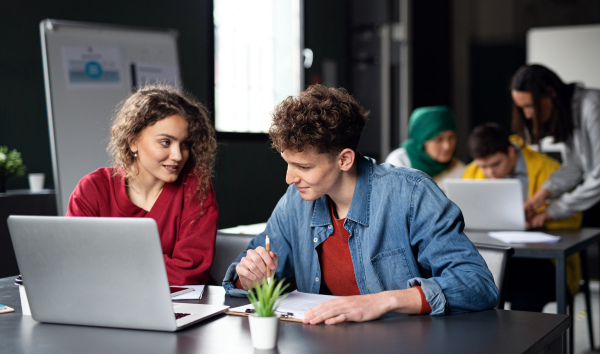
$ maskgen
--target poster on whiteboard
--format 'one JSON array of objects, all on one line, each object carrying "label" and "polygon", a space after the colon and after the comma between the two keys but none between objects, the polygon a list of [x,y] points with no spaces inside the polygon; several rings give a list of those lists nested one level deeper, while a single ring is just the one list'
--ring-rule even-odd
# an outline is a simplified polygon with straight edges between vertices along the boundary
[{"label": "poster on whiteboard", "polygon": [[154,64],[141,62],[131,62],[130,65],[132,81],[135,87],[141,87],[150,84],[167,84],[176,87],[180,87],[181,81],[179,75],[179,68],[175,65]]},{"label": "poster on whiteboard", "polygon": [[118,48],[114,47],[63,47],[62,51],[63,65],[65,70],[67,89],[98,88],[121,88],[123,84],[121,72],[121,62]]}]

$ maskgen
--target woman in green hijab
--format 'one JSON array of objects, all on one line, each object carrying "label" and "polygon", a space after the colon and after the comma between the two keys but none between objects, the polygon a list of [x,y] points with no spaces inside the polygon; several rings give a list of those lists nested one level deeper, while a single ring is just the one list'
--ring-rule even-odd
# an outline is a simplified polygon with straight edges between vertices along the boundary
[{"label": "woman in green hijab", "polygon": [[409,139],[402,143],[400,147],[389,154],[385,162],[398,166],[410,167],[423,171],[432,177],[444,191],[443,181],[447,178],[461,178],[465,167],[464,163],[454,156],[456,144],[456,125],[454,116],[450,109],[444,106],[420,107],[414,110],[409,120],[408,133]]}]

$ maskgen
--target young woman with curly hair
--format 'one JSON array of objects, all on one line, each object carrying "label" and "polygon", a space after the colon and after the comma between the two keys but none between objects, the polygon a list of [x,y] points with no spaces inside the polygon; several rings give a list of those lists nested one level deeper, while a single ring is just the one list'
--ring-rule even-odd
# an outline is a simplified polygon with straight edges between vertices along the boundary
[{"label": "young woman with curly hair", "polygon": [[210,121],[208,111],[200,104],[172,87],[163,85],[150,85],[140,89],[121,104],[117,114],[113,117],[110,142],[107,149],[113,160],[115,166],[101,168],[83,177],[71,195],[66,216],[130,217],[146,217],[154,219],[158,226],[168,278],[171,285],[206,284],[212,281],[210,273],[213,258],[218,215],[218,209],[211,181],[211,177],[216,151],[215,133]]}]

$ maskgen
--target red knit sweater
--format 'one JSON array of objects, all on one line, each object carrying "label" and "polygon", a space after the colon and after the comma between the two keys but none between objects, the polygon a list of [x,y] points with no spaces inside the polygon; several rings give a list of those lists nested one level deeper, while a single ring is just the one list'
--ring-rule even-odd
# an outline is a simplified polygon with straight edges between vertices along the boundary
[{"label": "red knit sweater", "polygon": [[73,192],[69,200],[67,216],[137,217],[151,217],[157,222],[166,269],[170,285],[213,284],[210,271],[214,255],[215,239],[217,227],[218,209],[214,192],[211,185],[204,203],[204,214],[198,219],[201,209],[198,199],[193,196],[197,188],[196,176],[183,172],[175,183],[167,183],[150,211],[139,208],[128,199],[123,175],[112,176],[113,168],[104,167],[97,170],[83,177]]}]

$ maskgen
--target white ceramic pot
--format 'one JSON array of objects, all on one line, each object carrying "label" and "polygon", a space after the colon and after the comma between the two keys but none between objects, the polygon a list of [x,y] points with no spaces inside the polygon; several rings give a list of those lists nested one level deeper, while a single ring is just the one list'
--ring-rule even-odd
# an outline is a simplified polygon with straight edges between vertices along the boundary
[{"label": "white ceramic pot", "polygon": [[255,314],[248,315],[252,344],[255,349],[272,349],[276,347],[277,343],[279,328],[279,317],[278,315],[271,317],[260,317]]}]

